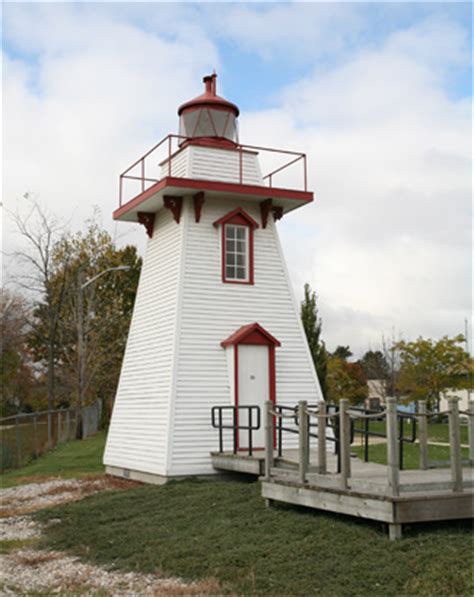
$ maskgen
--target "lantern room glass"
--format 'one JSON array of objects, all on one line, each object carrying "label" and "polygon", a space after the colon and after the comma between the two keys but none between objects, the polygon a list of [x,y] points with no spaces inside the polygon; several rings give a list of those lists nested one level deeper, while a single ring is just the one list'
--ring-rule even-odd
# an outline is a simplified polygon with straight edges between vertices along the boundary
[{"label": "lantern room glass", "polygon": [[193,110],[184,112],[180,118],[180,129],[179,134],[184,137],[190,138],[211,137],[223,138],[235,143],[238,142],[237,127],[237,118],[233,112],[226,110],[214,108],[201,107]]}]

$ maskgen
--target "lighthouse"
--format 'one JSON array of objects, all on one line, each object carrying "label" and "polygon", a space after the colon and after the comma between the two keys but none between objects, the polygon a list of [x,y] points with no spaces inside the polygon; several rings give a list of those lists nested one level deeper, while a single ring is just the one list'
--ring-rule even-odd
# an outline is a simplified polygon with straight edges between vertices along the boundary
[{"label": "lighthouse", "polygon": [[[107,473],[158,484],[174,477],[215,474],[210,454],[217,447],[217,434],[211,423],[211,410],[217,406],[253,406],[262,411],[266,401],[291,407],[303,400],[313,403],[323,398],[304,332],[278,236],[277,221],[314,200],[306,181],[306,155],[298,152],[241,144],[238,132],[239,107],[217,94],[216,74],[204,77],[204,93],[178,107],[179,134],[170,134],[120,175],[120,205],[113,214],[115,220],[141,224],[148,239],[104,455]],[[264,448],[263,424],[254,434],[254,449]],[[239,450],[245,447],[247,433],[238,433]],[[278,179],[295,169],[286,180],[292,183],[279,186]],[[267,156],[270,172],[262,171],[263,156]]]}]

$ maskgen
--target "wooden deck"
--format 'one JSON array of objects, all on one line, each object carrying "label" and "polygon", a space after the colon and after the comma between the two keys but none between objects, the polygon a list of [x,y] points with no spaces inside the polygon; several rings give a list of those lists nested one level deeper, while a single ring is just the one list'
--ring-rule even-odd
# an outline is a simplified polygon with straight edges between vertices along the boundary
[{"label": "wooden deck", "polygon": [[463,482],[462,491],[454,491],[450,468],[400,471],[399,496],[391,495],[388,483],[388,466],[364,462],[356,457],[351,457],[351,473],[347,488],[342,487],[341,474],[337,474],[337,462],[334,454],[327,454],[327,474],[318,474],[316,465],[310,463],[317,462],[317,451],[310,451],[310,462],[304,484],[299,481],[298,458],[298,449],[283,450],[282,458],[274,454],[274,465],[270,470],[270,478],[264,478],[265,460],[264,451],[255,452],[253,456],[233,452],[211,453],[213,465],[216,469],[251,474],[262,479],[262,496],[269,506],[272,502],[283,502],[384,522],[389,525],[390,537],[394,539],[401,537],[401,525],[407,523],[474,518],[474,476],[472,467],[465,467],[462,471]]}]

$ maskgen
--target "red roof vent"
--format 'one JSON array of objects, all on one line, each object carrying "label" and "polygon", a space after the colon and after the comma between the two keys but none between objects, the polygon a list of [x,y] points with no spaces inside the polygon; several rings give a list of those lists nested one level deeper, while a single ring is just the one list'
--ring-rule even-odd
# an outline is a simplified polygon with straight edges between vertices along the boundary
[{"label": "red roof vent", "polygon": [[216,84],[217,74],[213,73],[212,75],[208,75],[203,78],[203,81],[205,85],[205,92],[201,95],[181,105],[178,110],[178,114],[180,117],[183,112],[187,112],[201,107],[214,108],[233,112],[237,118],[239,114],[239,108],[234,104],[221,97],[216,94]]}]

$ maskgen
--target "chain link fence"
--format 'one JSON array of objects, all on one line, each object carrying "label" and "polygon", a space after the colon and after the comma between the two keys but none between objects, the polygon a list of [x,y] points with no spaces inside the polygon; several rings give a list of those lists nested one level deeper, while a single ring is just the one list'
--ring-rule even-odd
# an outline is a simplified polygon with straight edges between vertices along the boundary
[{"label": "chain link fence", "polygon": [[[65,409],[16,415],[0,419],[0,461],[1,471],[22,467],[46,452],[65,442],[76,439],[77,429],[77,412],[76,408]],[[82,409],[82,425],[84,438],[94,434],[99,430],[101,421],[102,401],[98,400],[93,404]]]}]

